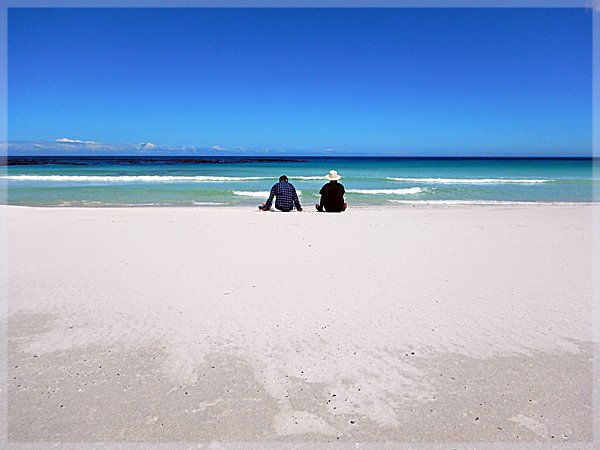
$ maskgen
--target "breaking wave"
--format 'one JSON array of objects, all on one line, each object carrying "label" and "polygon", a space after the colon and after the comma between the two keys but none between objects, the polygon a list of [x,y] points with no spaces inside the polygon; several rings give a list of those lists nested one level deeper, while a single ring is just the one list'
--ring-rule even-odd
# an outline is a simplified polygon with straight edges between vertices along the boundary
[{"label": "breaking wave", "polygon": [[[233,194],[238,196],[255,197],[266,198],[270,195],[270,191],[233,191]],[[301,191],[297,190],[297,195],[299,196],[303,195]]]},{"label": "breaking wave", "polygon": [[346,190],[347,193],[366,194],[371,194],[375,195],[384,194],[401,195],[405,195],[418,194],[426,191],[426,189],[418,187],[410,187],[412,188],[396,189],[350,189]]},{"label": "breaking wave", "polygon": [[215,176],[168,176],[148,175],[128,176],[130,175],[116,176],[101,176],[67,175],[14,175],[10,176],[0,176],[0,179],[19,181],[44,181],[67,182],[162,182],[228,182],[251,181],[271,179],[269,177],[237,177]]}]

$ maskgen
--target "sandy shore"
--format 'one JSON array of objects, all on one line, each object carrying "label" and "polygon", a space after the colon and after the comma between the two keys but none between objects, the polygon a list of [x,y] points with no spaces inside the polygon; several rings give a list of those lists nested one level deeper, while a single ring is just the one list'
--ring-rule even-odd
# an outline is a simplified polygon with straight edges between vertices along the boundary
[{"label": "sandy shore", "polygon": [[8,223],[8,439],[12,442],[176,442],[299,443],[429,443],[522,443],[591,445],[593,412],[592,331],[592,205],[579,206],[360,208],[342,214],[266,213],[244,209],[161,208],[145,209],[92,209],[1,207]]}]

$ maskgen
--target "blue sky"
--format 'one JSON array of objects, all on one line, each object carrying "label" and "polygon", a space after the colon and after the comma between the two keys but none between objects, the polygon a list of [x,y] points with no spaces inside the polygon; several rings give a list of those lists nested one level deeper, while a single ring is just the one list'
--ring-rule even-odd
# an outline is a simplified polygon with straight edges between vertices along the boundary
[{"label": "blue sky", "polygon": [[209,154],[216,153],[435,156],[590,156],[592,135],[592,12],[585,9],[407,9],[100,9],[70,8],[53,9],[17,8],[8,11],[8,136],[15,153],[128,153]]}]

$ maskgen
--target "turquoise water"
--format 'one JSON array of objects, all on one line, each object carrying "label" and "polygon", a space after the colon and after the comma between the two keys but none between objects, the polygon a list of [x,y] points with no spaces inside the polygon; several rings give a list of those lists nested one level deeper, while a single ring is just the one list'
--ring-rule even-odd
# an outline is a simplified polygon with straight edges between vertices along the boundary
[{"label": "turquoise water", "polygon": [[102,158],[86,157],[10,157],[0,180],[7,193],[6,202],[11,205],[70,206],[254,206],[264,201],[272,184],[284,173],[300,192],[301,203],[311,205],[318,201],[318,191],[325,182],[324,177],[331,169],[337,170],[347,191],[346,200],[351,205],[450,204],[476,203],[565,202],[591,202],[600,199],[598,180],[594,178],[593,160],[535,159],[520,160],[508,159],[412,159],[390,158],[245,158],[157,158],[135,157]]}]

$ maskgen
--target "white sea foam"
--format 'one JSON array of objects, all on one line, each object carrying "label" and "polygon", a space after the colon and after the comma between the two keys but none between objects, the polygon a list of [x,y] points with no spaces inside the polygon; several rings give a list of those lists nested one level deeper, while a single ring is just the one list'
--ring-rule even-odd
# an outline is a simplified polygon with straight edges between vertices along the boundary
[{"label": "white sea foam", "polygon": [[408,200],[388,199],[387,201],[392,203],[405,204],[434,205],[534,205],[541,202],[513,201],[482,200]]},{"label": "white sea foam", "polygon": [[408,182],[427,183],[431,184],[435,183],[444,184],[500,184],[504,183],[515,184],[526,184],[545,183],[554,181],[555,180],[541,179],[515,179],[493,178],[463,178],[465,179],[457,178],[409,178],[387,177],[388,180],[404,182]]},{"label": "white sea foam", "polygon": [[[2,179],[13,181],[40,181],[63,182],[173,182],[232,182],[266,180],[274,179],[274,177],[257,177],[203,176],[177,176],[155,175],[131,175],[113,176],[91,175],[6,175],[0,177]],[[526,179],[480,178],[412,178],[388,177],[386,178],[391,181],[437,184],[498,184],[502,183],[517,184],[530,184],[551,182],[556,180],[542,179]],[[324,176],[290,176],[289,179],[305,181],[316,180],[322,181],[326,179]]]},{"label": "white sea foam", "polygon": [[70,175],[10,175],[8,176],[0,176],[0,179],[4,179],[18,181],[42,181],[65,182],[230,182],[247,181],[264,180],[270,178],[264,177],[236,177],[214,176],[168,176],[148,175],[130,176],[126,175],[122,176],[104,176]]},{"label": "white sea foam", "polygon": [[257,197],[267,198],[271,192],[267,191],[233,191],[233,194],[238,196]]},{"label": "white sea foam", "polygon": [[224,202],[208,202],[196,201],[192,201],[192,204],[200,206],[209,206],[226,205],[230,203]]},{"label": "white sea foam", "polygon": [[[257,197],[266,198],[270,195],[270,191],[233,191],[233,194],[238,196]],[[299,196],[303,195],[301,191],[297,190],[297,195]]]},{"label": "white sea foam", "polygon": [[347,193],[368,194],[373,194],[375,195],[380,194],[403,195],[417,194],[425,191],[425,189],[418,187],[410,187],[412,188],[396,189],[350,189],[346,190]]},{"label": "white sea foam", "polygon": [[[239,177],[217,176],[169,176],[147,175],[130,176],[128,175],[119,176],[81,175],[10,175],[8,176],[0,176],[0,179],[4,179],[14,181],[45,181],[68,182],[166,182],[233,182],[246,181],[269,180],[275,180],[277,177]],[[296,180],[325,180],[325,176],[290,176],[289,179]]]},{"label": "white sea foam", "polygon": [[324,176],[290,176],[287,178],[294,180],[326,180],[326,177]]}]

